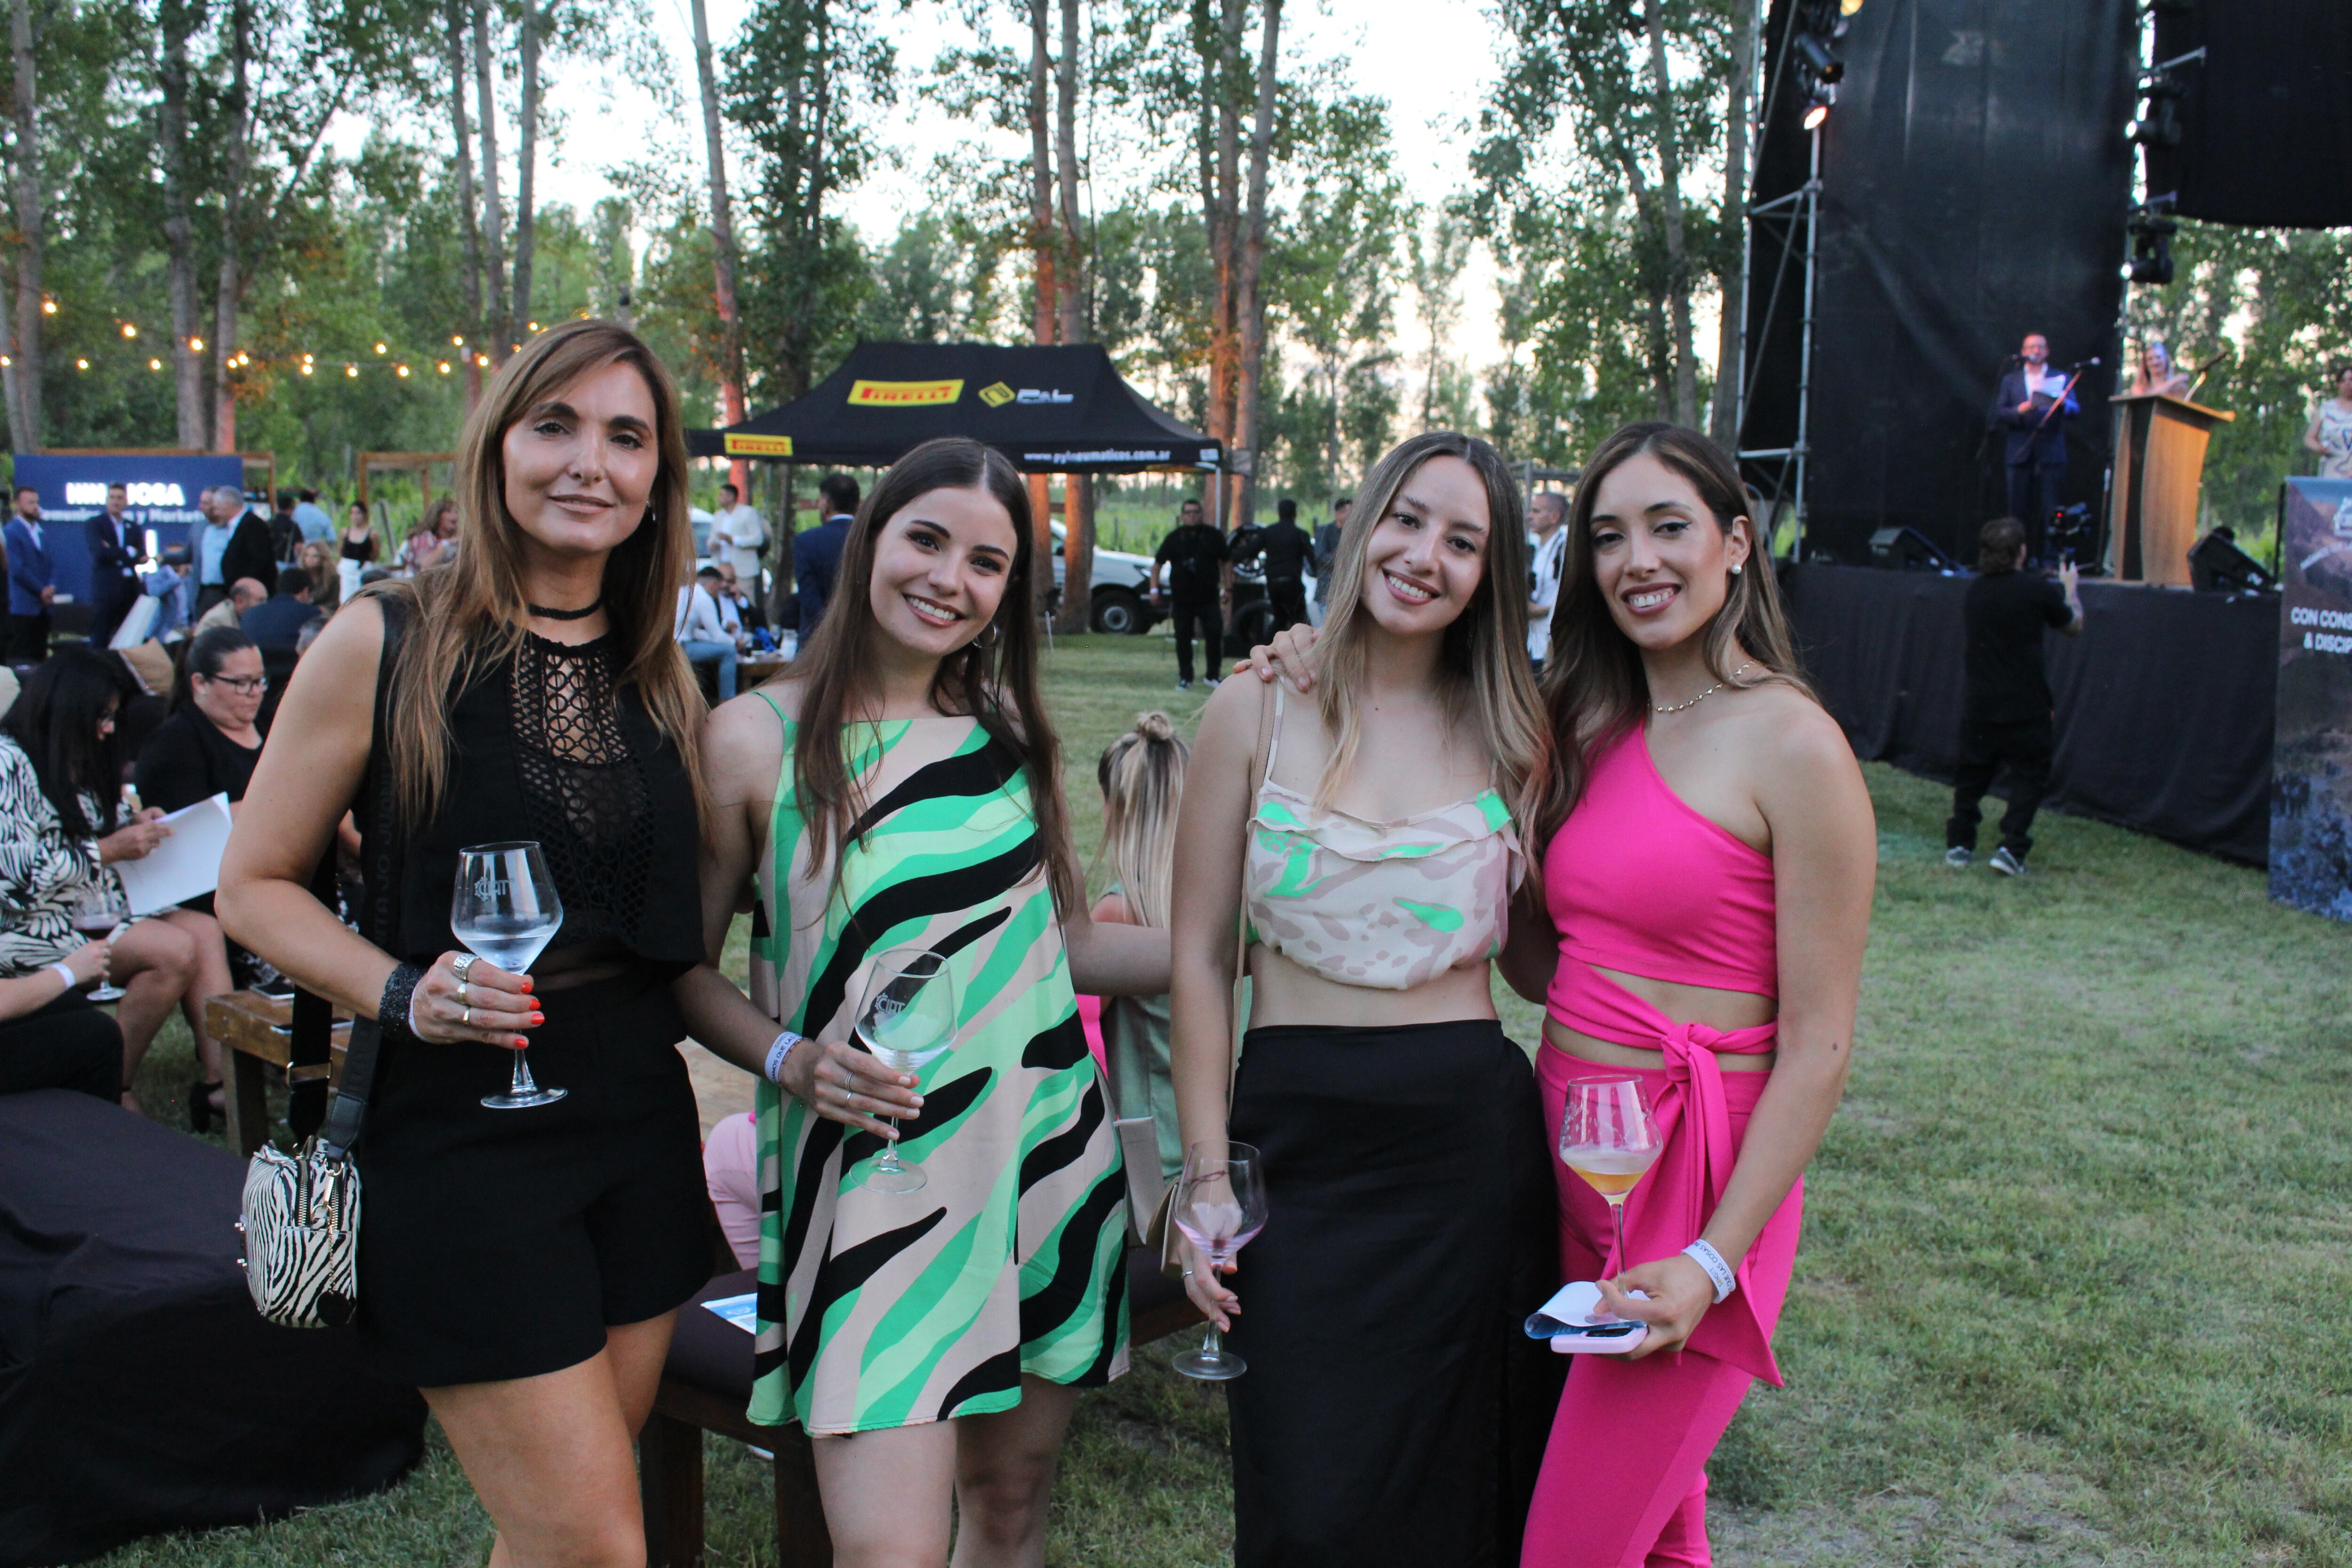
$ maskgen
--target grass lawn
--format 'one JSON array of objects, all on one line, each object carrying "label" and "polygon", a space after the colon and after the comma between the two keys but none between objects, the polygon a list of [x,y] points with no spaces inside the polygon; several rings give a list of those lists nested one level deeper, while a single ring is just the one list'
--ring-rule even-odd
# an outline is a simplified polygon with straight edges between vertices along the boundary
[{"label": "grass lawn", "polygon": [[[2078,818],[2045,817],[2032,875],[2019,882],[1940,865],[1942,791],[1874,765],[1882,859],[1852,1091],[1809,1178],[1809,1225],[1778,1347],[1789,1388],[1753,1394],[1716,1458],[1712,1515],[1719,1561],[1728,1565],[2352,1563],[2352,1188],[2343,1175],[2352,1153],[2352,931],[2270,905],[2261,874]],[[1085,1403],[1065,1459],[1051,1558],[1062,1564],[1211,1564],[1230,1559],[1222,1400],[1166,1370],[1167,1343],[1139,1352],[1137,1373]],[[488,1526],[437,1436],[425,1466],[394,1492],[251,1530],[149,1541],[105,1560],[115,1566],[479,1563]],[[1093,758],[1140,708],[1161,707],[1190,725],[1201,696],[1176,692],[1167,638],[1068,638],[1050,662],[1052,706],[1068,750],[1073,816],[1089,854],[1099,833]],[[759,1462],[716,1440],[710,1444],[712,1563],[770,1563]],[[149,1105],[168,1115],[192,1073],[176,1023],[140,1082]],[[1535,1038],[1535,1010],[1505,997],[1502,1015],[1516,1038]]]}]

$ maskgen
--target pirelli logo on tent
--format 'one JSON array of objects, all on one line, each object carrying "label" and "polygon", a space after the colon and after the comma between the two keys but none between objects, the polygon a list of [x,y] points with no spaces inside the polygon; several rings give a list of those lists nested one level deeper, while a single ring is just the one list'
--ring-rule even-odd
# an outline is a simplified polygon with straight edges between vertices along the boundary
[{"label": "pirelli logo on tent", "polygon": [[723,449],[726,456],[760,457],[790,457],[793,455],[793,438],[785,436],[727,433],[723,438]]},{"label": "pirelli logo on tent", "polygon": [[950,405],[960,399],[964,383],[961,379],[937,381],[878,381],[859,379],[854,382],[846,401],[851,405],[901,407]]}]

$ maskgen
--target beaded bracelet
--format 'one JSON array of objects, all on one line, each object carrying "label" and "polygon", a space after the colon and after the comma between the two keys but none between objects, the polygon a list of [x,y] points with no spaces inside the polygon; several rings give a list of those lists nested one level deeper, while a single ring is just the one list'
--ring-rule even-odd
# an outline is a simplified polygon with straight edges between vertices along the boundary
[{"label": "beaded bracelet", "polygon": [[415,991],[425,976],[424,972],[412,964],[403,963],[396,965],[388,977],[380,998],[377,1018],[379,1029],[383,1034],[404,1033],[413,1038],[421,1038],[416,1033],[414,1013]]},{"label": "beaded bracelet", "polygon": [[805,1038],[789,1029],[779,1034],[771,1047],[766,1058],[762,1075],[772,1083],[781,1085],[781,1073],[790,1052]]},{"label": "beaded bracelet", "polygon": [[1714,1287],[1714,1301],[1719,1304],[1730,1295],[1737,1286],[1736,1274],[1714,1247],[1702,1238],[1683,1249],[1683,1254],[1699,1264],[1708,1276]]}]

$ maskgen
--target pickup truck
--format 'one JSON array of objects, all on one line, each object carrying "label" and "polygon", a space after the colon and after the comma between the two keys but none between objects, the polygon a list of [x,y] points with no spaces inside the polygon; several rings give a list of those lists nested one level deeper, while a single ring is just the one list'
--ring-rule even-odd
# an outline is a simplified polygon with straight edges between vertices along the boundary
[{"label": "pickup truck", "polygon": [[[1164,616],[1164,610],[1152,605],[1150,593],[1152,561],[1150,557],[1097,547],[1094,551],[1091,586],[1090,629],[1100,634],[1141,635]],[[1058,600],[1066,573],[1064,524],[1055,521],[1049,525],[1052,541],[1055,591]]]}]

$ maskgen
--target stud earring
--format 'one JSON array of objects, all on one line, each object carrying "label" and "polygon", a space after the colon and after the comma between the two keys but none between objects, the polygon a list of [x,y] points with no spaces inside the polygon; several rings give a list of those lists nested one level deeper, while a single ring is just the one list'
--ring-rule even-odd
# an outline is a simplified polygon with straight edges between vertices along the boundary
[{"label": "stud earring", "polygon": [[1735,563],[1729,569],[1731,576],[1737,577],[1741,574],[1742,565]]}]

